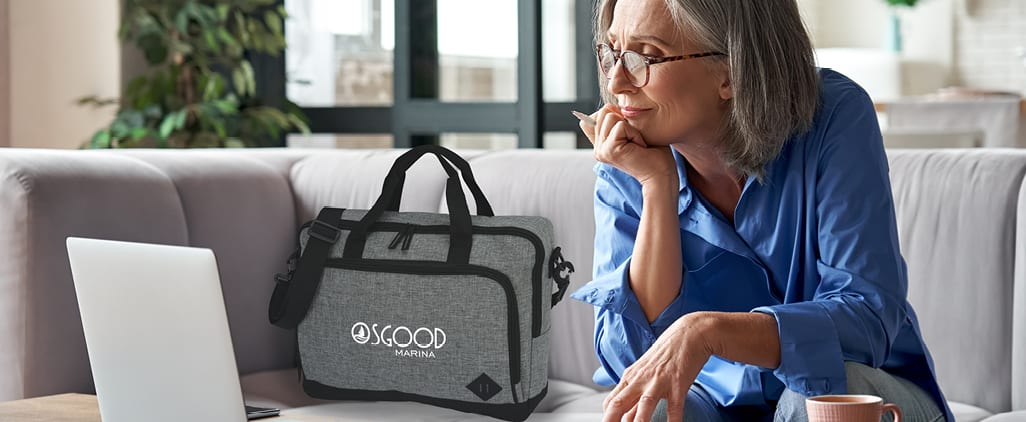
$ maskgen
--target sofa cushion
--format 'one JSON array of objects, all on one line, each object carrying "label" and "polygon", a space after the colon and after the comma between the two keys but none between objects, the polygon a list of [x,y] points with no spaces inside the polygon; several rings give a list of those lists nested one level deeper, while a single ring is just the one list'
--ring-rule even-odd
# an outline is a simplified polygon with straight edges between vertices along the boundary
[{"label": "sofa cushion", "polygon": [[120,153],[148,163],[166,175],[175,186],[187,226],[188,245],[212,249],[216,256],[238,369],[241,374],[270,369],[293,366],[294,333],[273,326],[268,322],[267,308],[274,285],[274,274],[285,270],[287,258],[294,248],[297,234],[293,203],[284,198],[290,198],[292,190],[283,172],[261,160],[217,150],[189,150],[175,155],[151,150],[129,150]]},{"label": "sofa cushion", "polygon": [[[293,368],[288,369],[264,371],[242,376],[240,381],[247,404],[268,406],[282,408],[290,408],[332,403],[337,401],[315,399],[306,395],[301,386],[297,370]],[[564,381],[550,380],[546,396],[541,400],[534,412],[548,412],[580,399],[598,394],[596,390],[583,386]],[[592,410],[601,409],[598,407]]]},{"label": "sofa cushion", "polygon": [[[984,419],[983,422],[1026,422],[1026,411],[1017,411],[1015,412],[1010,412],[997,415]],[[958,422],[963,422],[962,419],[958,419]]]},{"label": "sofa cushion", "polygon": [[983,420],[992,415],[992,413],[978,407],[962,403],[949,401],[948,403],[956,422],[978,422]]},{"label": "sofa cushion", "polygon": [[254,406],[275,407],[282,409],[332,403],[334,401],[315,399],[308,396],[302,389],[297,369],[288,369],[264,371],[249,374],[241,377],[240,382],[246,404]]},{"label": "sofa cushion", "polygon": [[1016,253],[1015,234],[1019,190],[1026,170],[1026,151],[992,150],[936,150],[932,151],[890,150],[888,154],[902,252],[908,266],[909,281],[908,296],[917,314],[923,336],[933,356],[940,385],[947,399],[980,407],[994,413],[1011,410],[1011,382],[1013,323],[1014,262]]}]

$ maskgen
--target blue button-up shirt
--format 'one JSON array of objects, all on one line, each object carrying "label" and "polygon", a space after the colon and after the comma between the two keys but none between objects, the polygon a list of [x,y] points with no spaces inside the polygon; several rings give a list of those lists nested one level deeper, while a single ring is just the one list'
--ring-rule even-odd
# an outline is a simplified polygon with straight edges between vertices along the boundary
[{"label": "blue button-up shirt", "polygon": [[821,69],[820,104],[811,130],[790,140],[776,159],[769,163],[763,183],[749,177],[736,208],[734,225],[687,183],[685,158],[674,152],[680,180],[679,211],[683,265],[680,295],[650,324],[629,285],[628,271],[642,208],[641,185],[631,176],[603,162],[596,165],[595,208],[596,232],[593,280],[571,296],[596,306],[595,348],[602,366],[595,372],[594,381],[605,386],[618,382],[625,368],[635,362],[678,317],[693,311],[760,312],[773,315],[777,320],[781,351],[780,367],[768,369],[711,357],[696,379],[721,406],[759,404],[779,398],[784,387],[807,396],[846,393],[845,360],[862,363],[911,380],[930,394],[953,421],[935,379],[932,360],[923,341],[915,314],[907,299],[907,272],[899,249],[895,214],[882,138],[871,100],[857,84],[833,71]]}]

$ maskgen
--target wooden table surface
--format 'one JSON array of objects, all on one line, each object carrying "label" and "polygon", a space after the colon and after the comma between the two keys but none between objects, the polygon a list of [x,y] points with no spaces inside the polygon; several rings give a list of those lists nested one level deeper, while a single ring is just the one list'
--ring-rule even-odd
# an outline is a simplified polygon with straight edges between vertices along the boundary
[{"label": "wooden table surface", "polygon": [[[63,394],[5,402],[0,402],[0,421],[5,422],[101,422],[97,401],[95,395],[79,394]],[[287,416],[258,419],[257,421],[276,422],[320,422],[333,420],[329,418],[301,415],[303,416]]]}]

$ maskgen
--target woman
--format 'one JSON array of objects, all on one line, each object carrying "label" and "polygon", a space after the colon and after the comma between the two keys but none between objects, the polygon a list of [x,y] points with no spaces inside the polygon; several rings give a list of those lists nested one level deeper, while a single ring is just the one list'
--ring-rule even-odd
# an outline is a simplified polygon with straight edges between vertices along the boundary
[{"label": "woman", "polygon": [[933,365],[907,298],[906,269],[900,253],[885,154],[872,103],[862,88],[833,70],[816,70],[810,43],[794,0],[603,0],[598,4],[595,34],[606,105],[581,123],[581,129],[592,141],[597,161],[595,278],[573,296],[596,306],[595,346],[602,366],[595,374],[596,383],[616,385],[604,403],[605,421],[687,420],[698,421],[806,420],[804,397],[824,394],[857,393],[878,395],[901,406],[908,421],[953,420],[934,377]]}]

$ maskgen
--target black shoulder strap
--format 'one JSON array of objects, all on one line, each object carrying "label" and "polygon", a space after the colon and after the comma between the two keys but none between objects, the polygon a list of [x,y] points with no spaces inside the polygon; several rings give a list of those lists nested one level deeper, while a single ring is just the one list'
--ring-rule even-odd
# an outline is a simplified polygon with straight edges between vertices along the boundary
[{"label": "black shoulder strap", "polygon": [[337,226],[340,222],[344,209],[324,207],[308,229],[309,236],[305,248],[299,260],[295,273],[286,277],[278,276],[269,307],[269,318],[271,323],[286,329],[294,329],[305,317],[322,278],[325,263],[332,247],[339,240],[340,230]]}]

